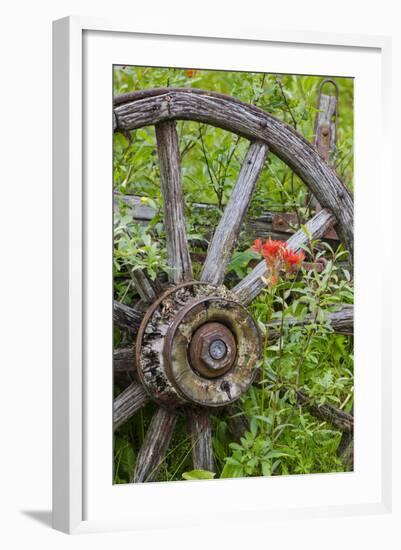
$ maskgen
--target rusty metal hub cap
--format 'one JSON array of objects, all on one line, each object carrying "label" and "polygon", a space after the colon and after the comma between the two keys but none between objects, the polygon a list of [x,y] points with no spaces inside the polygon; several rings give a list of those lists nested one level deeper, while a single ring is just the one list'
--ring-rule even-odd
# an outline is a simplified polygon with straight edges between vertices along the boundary
[{"label": "rusty metal hub cap", "polygon": [[216,407],[223,406],[236,400],[248,389],[254,378],[256,362],[260,356],[260,336],[256,324],[245,308],[238,303],[228,290],[223,287],[216,288],[197,283],[186,283],[170,289],[153,304],[146,313],[138,334],[136,359],[138,373],[146,390],[153,399],[162,404],[176,407],[190,403],[208,407]]},{"label": "rusty metal hub cap", "polygon": [[235,336],[226,325],[216,322],[206,322],[193,333],[189,347],[189,359],[191,367],[201,376],[208,378],[213,378],[221,376],[232,367],[236,358],[236,352],[237,350]]}]

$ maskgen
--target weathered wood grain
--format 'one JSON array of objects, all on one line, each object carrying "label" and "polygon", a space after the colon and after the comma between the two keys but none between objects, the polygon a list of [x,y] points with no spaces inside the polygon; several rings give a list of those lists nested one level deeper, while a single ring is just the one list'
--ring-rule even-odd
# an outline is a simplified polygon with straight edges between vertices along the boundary
[{"label": "weathered wood grain", "polygon": [[[338,101],[336,96],[328,95],[320,93],[318,100],[317,111],[315,117],[313,142],[318,152],[322,159],[331,164],[330,159],[331,155],[335,151],[337,135],[337,117]],[[318,212],[321,208],[321,205],[311,193],[308,193],[307,199],[307,203]]]},{"label": "weathered wood grain", "polygon": [[241,229],[242,223],[249,205],[253,191],[260,173],[264,165],[268,149],[267,145],[264,142],[256,141],[251,143],[239,173],[238,179],[215,232],[208,250],[207,258],[202,271],[200,280],[217,286],[223,282],[226,267],[236,246]]},{"label": "weathered wood grain", "polygon": [[[354,465],[354,435],[353,431],[343,432],[337,451],[337,455],[340,459],[345,467],[346,471],[353,471]],[[354,407],[351,408],[350,414],[354,415]]]},{"label": "weathered wood grain", "polygon": [[273,240],[287,240],[289,236],[289,233],[293,233],[293,231],[278,231],[273,228],[272,220],[275,213],[271,212],[264,212],[262,216],[257,218],[246,219],[243,225],[243,231],[242,235],[244,240],[252,241],[258,238],[264,240],[270,238]]},{"label": "weathered wood grain", "polygon": [[136,372],[135,353],[136,347],[134,343],[133,345],[114,348],[113,355],[113,370],[115,374],[127,372],[132,372],[133,374]]},{"label": "weathered wood grain", "polygon": [[115,398],[113,408],[113,421],[114,429],[117,429],[130,419],[135,413],[149,401],[149,398],[142,385],[136,382],[132,382],[126,389]]},{"label": "weathered wood grain", "polygon": [[120,327],[126,329],[130,331],[130,333],[136,334],[138,330],[144,314],[142,312],[115,300],[113,304],[113,319],[116,324]]},{"label": "weathered wood grain", "polygon": [[187,419],[189,432],[191,433],[193,469],[199,469],[206,470],[211,472],[215,471],[213,454],[212,439],[212,430],[210,417],[208,413],[200,413],[199,411],[189,410]]},{"label": "weathered wood grain", "polygon": [[159,468],[164,459],[170,443],[173,434],[177,419],[176,413],[160,407],[154,415],[147,430],[145,438],[137,457],[133,478],[133,482],[147,482],[156,480]]},{"label": "weathered wood grain", "polygon": [[349,432],[344,432],[337,451],[338,456],[342,462],[347,472],[348,471],[353,471],[354,467],[354,443],[353,432],[351,431]]},{"label": "weathered wood grain", "polygon": [[[353,306],[348,304],[343,306],[336,312],[330,312],[325,315],[325,321],[331,325],[333,332],[346,335],[353,335],[353,314],[354,310]],[[135,371],[135,345],[130,346],[126,346],[114,349],[114,372],[118,373],[130,371]],[[279,338],[280,333],[279,328],[281,321],[271,321],[267,326],[269,330],[269,340],[272,342]],[[291,317],[287,317],[285,321],[286,325],[305,325],[313,320],[312,315],[308,315],[301,321]]]},{"label": "weathered wood grain", "polygon": [[266,141],[270,150],[284,162],[304,181],[323,207],[333,212],[338,223],[337,229],[339,236],[350,253],[352,262],[353,248],[353,201],[351,195],[335,172],[320,156],[313,145],[293,129],[258,107],[244,103],[236,99],[213,92],[193,89],[175,89],[145,90],[116,100],[114,111],[117,121],[117,129],[125,131],[173,119],[192,120],[217,126],[252,140],[256,139]]},{"label": "weathered wood grain", "polygon": [[337,100],[336,96],[328,95],[321,93],[320,99],[315,119],[314,136],[314,143],[320,155],[324,160],[329,161],[331,153],[335,150],[336,144],[336,123],[335,116],[337,112]]},{"label": "weathered wood grain", "polygon": [[338,429],[344,432],[352,432],[354,423],[353,416],[330,404],[326,403],[322,405],[318,405],[312,400],[309,397],[305,392],[300,390],[296,392],[298,404],[305,406],[312,415],[331,424]]},{"label": "weathered wood grain", "polygon": [[160,168],[160,178],[163,201],[164,223],[166,232],[167,260],[171,270],[168,278],[175,283],[192,280],[192,267],[188,247],[185,224],[184,211],[184,204],[181,175],[179,145],[175,121],[166,121],[156,124],[156,137]]},{"label": "weathered wood grain", "polygon": [[[288,228],[284,231],[278,231],[272,228],[272,224],[273,216],[280,213],[276,212],[265,211],[260,217],[256,218],[245,217],[243,225],[241,229],[241,235],[244,239],[251,240],[256,238],[260,238],[264,239],[270,237],[276,240],[284,240],[288,238]],[[115,208],[118,208],[118,203],[120,200],[130,207],[130,212],[133,218],[140,224],[145,224],[153,218],[156,214],[156,210],[147,205],[141,204],[141,196],[131,195],[121,195],[115,192]],[[217,205],[206,203],[192,203],[191,208],[196,215],[202,216],[205,210],[218,210]],[[205,233],[205,239],[189,239],[189,242],[195,243],[197,247],[208,248],[212,235]]]},{"label": "weathered wood grain", "polygon": [[[354,309],[353,305],[346,304],[334,312],[329,312],[324,315],[325,322],[329,324],[335,333],[346,335],[352,335],[354,326],[353,320],[354,318]],[[314,322],[314,315],[308,314],[301,320],[295,318],[290,316],[285,317],[285,321],[284,326],[305,326],[313,322]],[[271,321],[268,325],[269,331],[269,340],[274,341],[279,338],[280,330],[281,320]]]},{"label": "weathered wood grain", "polygon": [[141,196],[135,195],[124,194],[114,191],[114,197],[113,204],[114,212],[118,212],[124,208],[124,213],[128,206],[130,210],[130,215],[138,222],[148,222],[157,214],[157,210],[151,206],[143,203]]},{"label": "weathered wood grain", "polygon": [[153,281],[149,278],[144,270],[141,269],[131,270],[131,277],[135,285],[136,290],[143,301],[147,303],[151,303],[156,300],[157,297],[161,290],[160,286],[157,281],[158,280]]},{"label": "weathered wood grain", "polygon": [[[266,285],[264,280],[268,274],[266,263],[262,260],[243,280],[234,287],[233,291],[238,297],[241,302],[245,305],[249,304],[263,289]],[[306,226],[307,229],[310,234],[312,239],[320,238],[330,226],[331,227],[335,220],[334,216],[328,210],[323,209],[310,219]],[[301,247],[309,242],[309,238],[302,228],[287,240],[288,247],[295,251],[299,251]]]}]

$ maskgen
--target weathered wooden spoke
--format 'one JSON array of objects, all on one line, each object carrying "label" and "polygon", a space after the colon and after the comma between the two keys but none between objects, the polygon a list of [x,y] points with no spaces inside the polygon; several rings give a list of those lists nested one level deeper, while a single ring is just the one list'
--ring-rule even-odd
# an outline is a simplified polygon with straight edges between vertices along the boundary
[{"label": "weathered wooden spoke", "polygon": [[354,455],[353,430],[349,430],[351,431],[343,432],[341,440],[337,450],[337,455],[341,460],[347,471],[353,471],[354,460],[353,459]]},{"label": "weathered wooden spoke", "polygon": [[[324,316],[324,322],[331,327],[332,331],[338,334],[349,335],[353,334],[354,319],[353,310],[354,310],[353,305],[347,305],[349,304],[343,306],[334,312],[327,312]],[[315,318],[313,314],[308,314],[301,320],[289,316],[285,318],[285,322],[284,326],[305,326],[315,322]],[[281,319],[267,323],[267,327],[269,331],[269,342],[273,342],[280,337],[280,333]]]},{"label": "weathered wooden spoke", "polygon": [[115,300],[113,304],[113,319],[116,324],[120,327],[128,330],[132,333],[136,333],[139,328],[141,322],[144,314],[140,311]]},{"label": "weathered wooden spoke", "polygon": [[[310,239],[316,239],[322,237],[327,230],[332,226],[335,221],[334,216],[328,210],[323,209],[310,219],[306,225],[307,233],[302,229],[299,230],[287,240],[288,247],[295,251],[300,250],[303,245],[307,245]],[[266,284],[267,269],[265,261],[261,261],[243,280],[234,287],[233,291],[238,297],[242,304],[247,305],[265,288]],[[307,231],[311,235],[308,237]]]},{"label": "weathered wooden spoke", "polygon": [[140,269],[136,269],[131,271],[131,277],[134,283],[136,289],[142,300],[147,303],[152,303],[157,297],[160,293],[161,289],[157,282],[150,279],[144,270]]},{"label": "weathered wooden spoke", "polygon": [[113,414],[113,419],[114,429],[117,429],[130,419],[133,415],[149,401],[149,397],[142,385],[136,382],[132,382],[122,393],[120,393],[114,401]]},{"label": "weathered wooden spoke", "polygon": [[251,143],[241,168],[238,179],[209,247],[207,257],[202,272],[200,280],[218,286],[223,282],[226,266],[237,243],[241,228],[242,222],[247,211],[254,188],[265,161],[268,149],[267,145],[259,140]]},{"label": "weathered wooden spoke", "polygon": [[191,435],[193,468],[214,472],[214,463],[212,441],[212,430],[210,417],[208,413],[202,413],[198,411],[191,410],[188,415],[188,427]]},{"label": "weathered wooden spoke", "polygon": [[[149,304],[146,314],[117,302],[114,306],[114,318],[116,323],[137,339],[114,352],[115,373],[128,372],[136,380],[116,398],[114,408],[114,424],[117,429],[151,399],[160,406],[152,419],[137,458],[133,479],[137,482],[154,481],[165,458],[175,428],[178,411],[187,411],[188,430],[191,436],[193,468],[214,471],[210,409],[229,407],[228,425],[236,438],[247,430],[247,421],[232,404],[254,383],[258,373],[256,367],[261,351],[261,340],[257,325],[245,307],[264,289],[269,274],[263,260],[230,292],[223,284],[226,267],[235,248],[257,179],[263,167],[268,151],[278,156],[302,179],[323,208],[307,224],[288,239],[288,247],[297,252],[312,239],[321,238],[335,223],[337,233],[352,257],[353,243],[353,200],[336,173],[320,155],[316,148],[290,127],[258,108],[221,94],[199,90],[171,88],[136,92],[115,99],[114,129],[124,132],[155,124],[165,227],[168,264],[170,268],[169,283],[164,292],[140,270],[132,272],[132,277],[143,302]],[[231,196],[210,244],[199,282],[194,282],[185,226],[184,207],[179,147],[176,120],[191,120],[216,126],[248,139],[250,145]],[[296,396],[298,404],[304,406],[315,416],[330,423],[347,434],[352,434],[353,416],[328,404],[318,406],[305,392],[298,390]],[[351,335],[353,327],[353,306],[347,306],[325,316],[334,331]],[[272,340],[279,337],[280,329],[271,322],[269,334]],[[286,318],[287,325],[299,324],[299,320]],[[301,323],[314,322],[312,317],[306,317]]]},{"label": "weathered wooden spoke", "polygon": [[115,103],[116,129],[126,131],[168,120],[191,120],[213,125],[227,130],[251,140],[261,140],[267,143],[271,152],[276,155],[294,171],[308,186],[323,208],[329,209],[336,217],[338,224],[336,228],[342,241],[350,253],[350,259],[352,263],[353,245],[353,200],[351,195],[335,172],[320,156],[313,145],[297,132],[287,125],[262,109],[225,95],[209,91],[190,89],[167,88],[140,91],[116,98]]},{"label": "weathered wooden spoke", "polygon": [[158,471],[166,455],[175,427],[177,419],[176,413],[164,408],[160,407],[153,416],[141,448],[138,454],[133,477],[133,482],[148,482],[157,480]]},{"label": "weathered wooden spoke", "polygon": [[[330,312],[325,315],[325,320],[330,326],[333,331],[338,334],[349,335],[353,335],[354,324],[353,305],[346,304],[334,312]],[[128,346],[124,346],[119,348],[115,348],[113,357],[114,363],[114,371],[116,374],[129,372],[135,374],[136,370],[135,363],[135,344]],[[268,323],[267,327],[269,331],[269,341],[273,342],[279,338],[281,321],[277,320]],[[301,321],[291,317],[286,318],[285,325],[304,325],[313,322],[313,315],[308,315]]]},{"label": "weathered wooden spoke", "polygon": [[180,164],[180,154],[175,121],[167,121],[156,124],[156,136],[160,168],[161,187],[163,199],[164,222],[166,232],[168,264],[171,269],[169,278],[172,282],[177,283],[192,279],[192,266],[188,248],[185,225],[184,210],[184,204]]},{"label": "weathered wooden spoke", "polygon": [[331,424],[336,428],[344,432],[352,432],[353,428],[353,416],[338,408],[328,403],[324,403],[323,405],[319,405],[307,395],[304,391],[298,390],[296,394],[298,404],[306,407],[310,413],[318,418]]}]

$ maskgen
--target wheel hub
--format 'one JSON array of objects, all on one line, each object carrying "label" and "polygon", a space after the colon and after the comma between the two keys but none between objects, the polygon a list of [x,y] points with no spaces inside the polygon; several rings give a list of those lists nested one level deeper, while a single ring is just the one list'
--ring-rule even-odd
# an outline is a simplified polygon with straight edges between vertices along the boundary
[{"label": "wheel hub", "polygon": [[236,301],[235,296],[223,287],[217,288],[195,282],[179,285],[170,289],[153,304],[146,313],[138,333],[136,358],[139,377],[152,399],[162,404],[177,407],[190,403],[208,407],[216,407],[223,406],[236,400],[248,389],[254,378],[256,362],[260,355],[260,336],[256,324],[245,308]]},{"label": "wheel hub", "polygon": [[214,378],[222,375],[232,367],[236,357],[236,343],[234,335],[224,324],[215,322],[208,322],[201,326],[192,336],[189,348],[190,362],[191,366],[198,374],[207,378]]}]

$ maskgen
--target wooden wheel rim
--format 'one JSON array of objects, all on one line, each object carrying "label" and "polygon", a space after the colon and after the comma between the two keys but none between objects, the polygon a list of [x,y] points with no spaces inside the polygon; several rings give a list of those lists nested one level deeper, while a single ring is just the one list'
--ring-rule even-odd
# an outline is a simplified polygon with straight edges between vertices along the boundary
[{"label": "wooden wheel rim", "polygon": [[[257,179],[268,151],[274,153],[297,174],[324,208],[306,223],[306,231],[300,230],[287,240],[287,245],[294,250],[299,250],[309,242],[309,235],[314,239],[322,237],[327,229],[337,222],[337,233],[353,258],[353,199],[332,167],[321,158],[315,147],[291,127],[259,108],[225,95],[203,90],[170,88],[143,90],[114,98],[113,130],[125,132],[151,125],[155,125],[166,231],[171,236],[167,246],[169,265],[177,265],[178,269],[169,282],[193,284],[192,266],[186,239],[178,138],[175,126],[175,120],[190,120],[215,126],[247,138],[251,143],[229,202],[245,203],[236,211],[231,208],[230,214],[235,214],[235,225],[229,227],[237,236]],[[139,452],[133,481],[150,481],[155,479],[160,461],[167,451],[175,426],[177,410],[160,407],[152,419],[143,444]],[[193,445],[193,459],[194,467],[213,471],[213,460],[210,417],[206,407],[197,412],[190,407],[186,409]],[[223,230],[213,239],[221,244],[211,247],[216,256],[207,258],[201,277],[201,282],[221,288],[225,267],[236,243],[234,239],[227,240]],[[232,291],[235,301],[247,306],[266,285],[266,264],[262,260]],[[142,385],[133,382],[117,400],[117,426],[134,414],[149,399]],[[216,232],[224,225],[228,204]],[[216,259],[222,260],[218,266]]]},{"label": "wooden wheel rim", "polygon": [[313,145],[291,127],[258,107],[248,104],[229,96],[214,92],[196,89],[165,88],[142,90],[117,97],[114,101],[114,130],[128,131],[170,120],[191,120],[219,127],[253,141],[260,140],[266,143],[271,151],[293,170],[306,184],[322,206],[329,209],[337,219],[339,236],[350,253],[352,261],[353,247],[353,201],[350,193],[343,184],[333,168],[322,159]]}]

